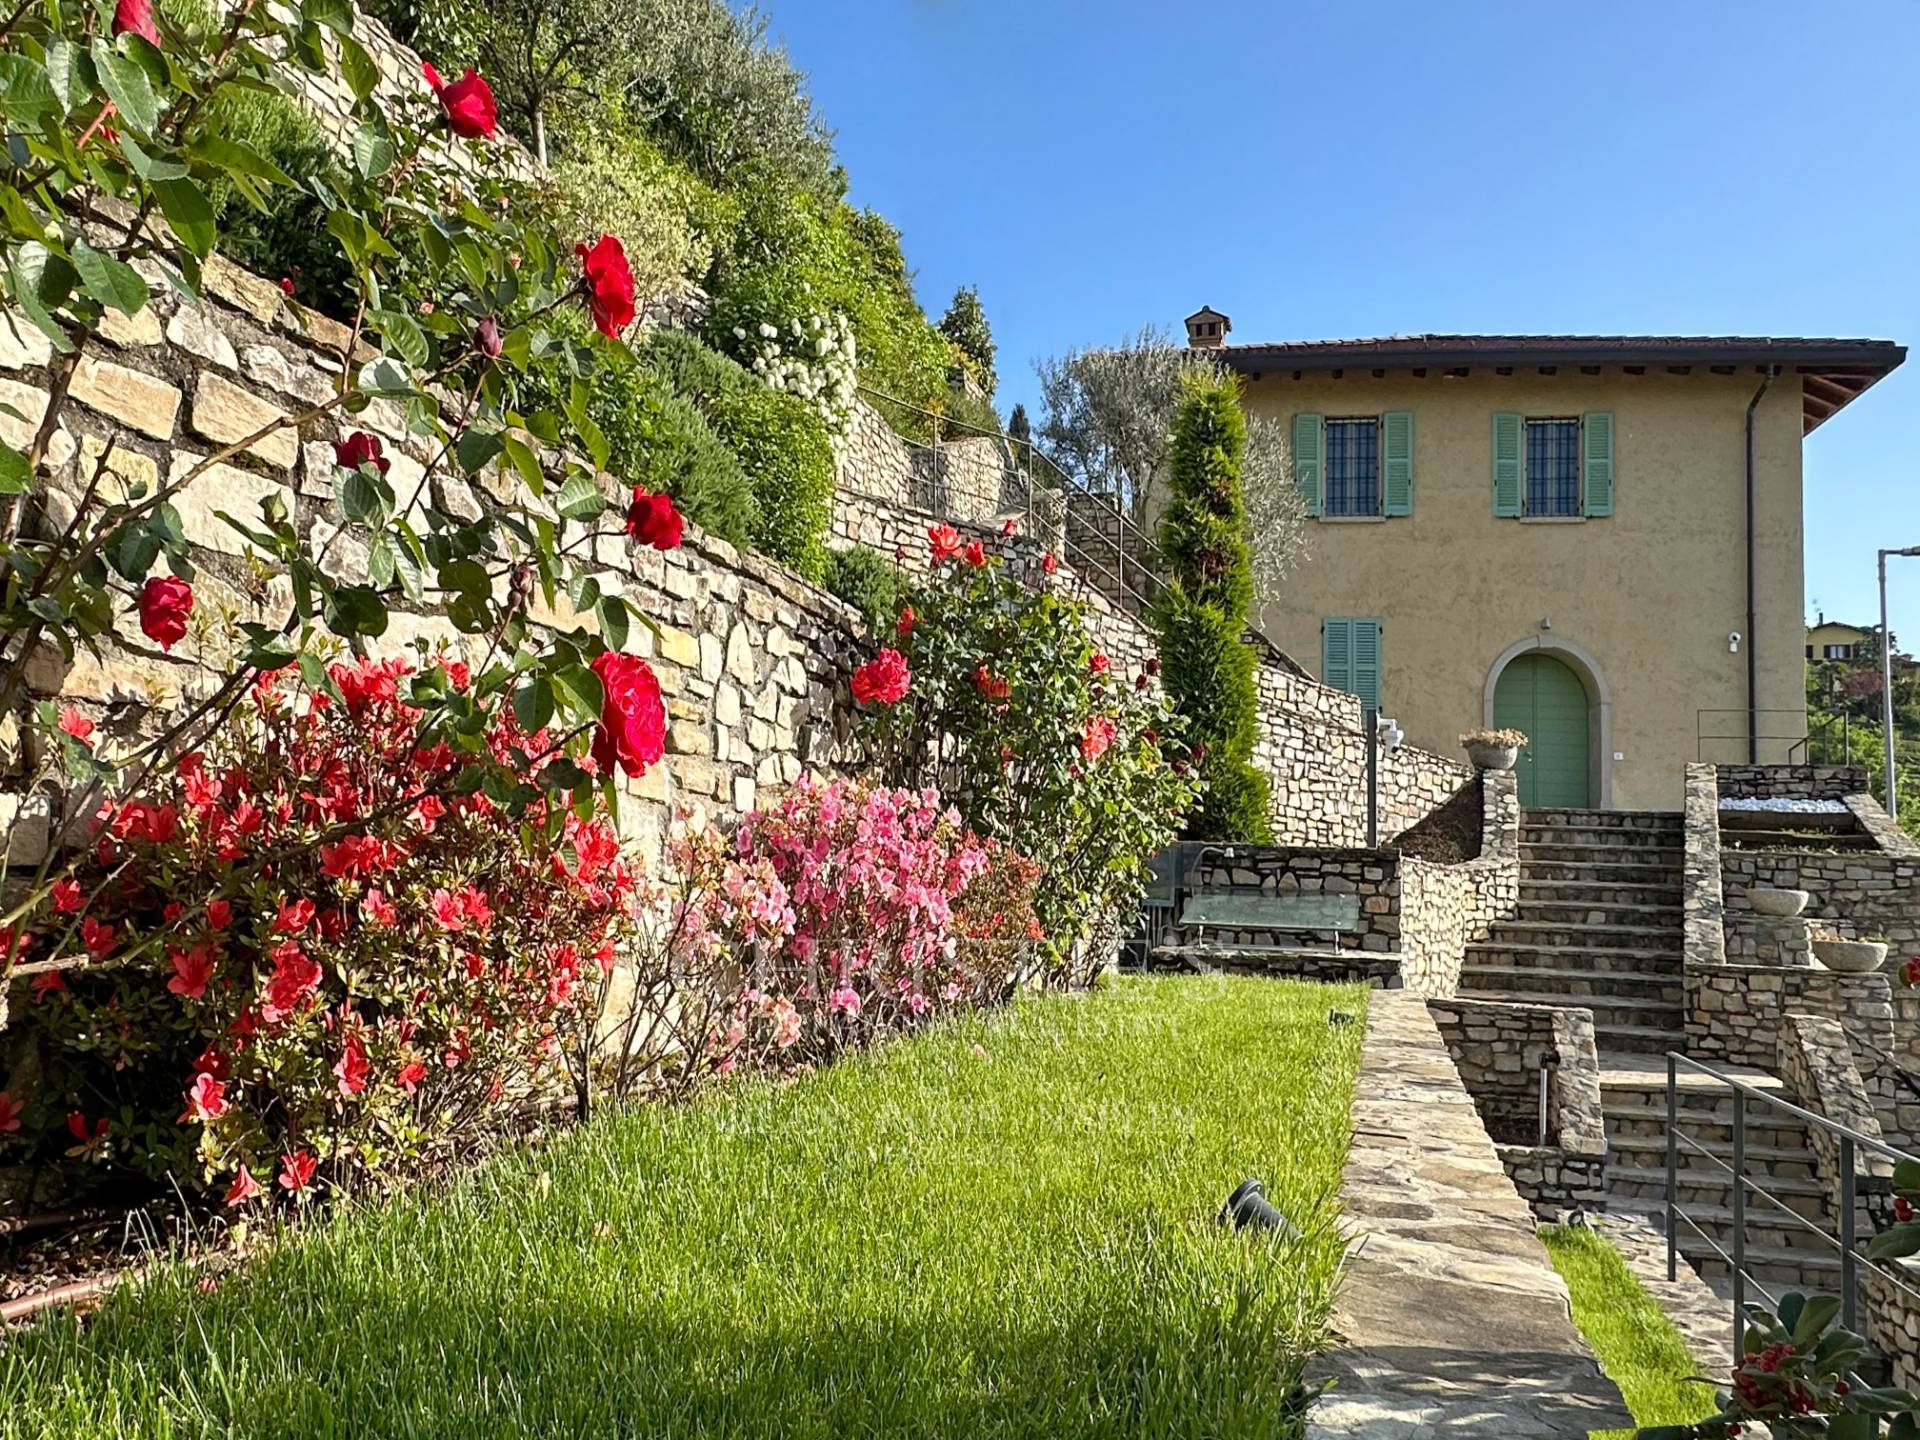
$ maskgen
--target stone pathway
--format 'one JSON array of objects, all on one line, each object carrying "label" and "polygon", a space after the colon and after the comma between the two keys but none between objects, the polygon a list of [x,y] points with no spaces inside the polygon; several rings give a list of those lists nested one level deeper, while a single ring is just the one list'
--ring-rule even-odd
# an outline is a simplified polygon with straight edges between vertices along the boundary
[{"label": "stone pathway", "polygon": [[1422,999],[1411,992],[1375,992],[1354,1109],[1355,1136],[1341,1192],[1356,1241],[1333,1324],[1347,1344],[1319,1361],[1314,1374],[1336,1382],[1308,1418],[1310,1440],[1583,1440],[1592,1430],[1631,1429],[1633,1420],[1571,1321],[1567,1291],[1536,1236],[1534,1219],[1507,1177]]}]

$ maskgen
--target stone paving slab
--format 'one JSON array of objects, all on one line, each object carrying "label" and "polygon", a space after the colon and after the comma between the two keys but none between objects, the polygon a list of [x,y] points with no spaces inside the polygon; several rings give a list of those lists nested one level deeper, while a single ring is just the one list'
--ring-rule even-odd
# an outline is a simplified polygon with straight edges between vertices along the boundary
[{"label": "stone paving slab", "polygon": [[1353,1117],[1355,1134],[1341,1193],[1355,1238],[1333,1324],[1346,1343],[1317,1363],[1314,1374],[1335,1384],[1308,1417],[1309,1440],[1583,1440],[1593,1430],[1630,1429],[1633,1420],[1572,1323],[1567,1291],[1538,1239],[1531,1210],[1513,1188],[1421,996],[1392,991],[1373,995]]}]

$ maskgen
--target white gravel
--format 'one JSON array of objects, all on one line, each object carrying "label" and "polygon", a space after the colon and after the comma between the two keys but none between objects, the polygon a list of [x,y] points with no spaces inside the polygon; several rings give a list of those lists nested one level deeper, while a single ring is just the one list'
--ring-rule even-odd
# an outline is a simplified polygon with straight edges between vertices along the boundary
[{"label": "white gravel", "polygon": [[1719,803],[1720,810],[1822,814],[1846,813],[1848,808],[1843,801],[1832,799],[1815,799],[1776,797],[1760,798],[1722,798]]}]

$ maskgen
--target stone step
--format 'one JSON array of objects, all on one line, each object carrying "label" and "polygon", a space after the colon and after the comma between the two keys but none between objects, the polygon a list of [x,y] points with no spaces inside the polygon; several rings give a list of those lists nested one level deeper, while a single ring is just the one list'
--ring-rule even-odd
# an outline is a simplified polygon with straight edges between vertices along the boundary
[{"label": "stone step", "polygon": [[1629,996],[1595,995],[1569,995],[1537,987],[1521,990],[1485,990],[1463,983],[1460,994],[1465,998],[1497,999],[1508,1003],[1586,1009],[1593,1012],[1596,1030],[1626,1028],[1645,1029],[1671,1035],[1679,1035],[1683,1028],[1683,1005],[1677,1001]]},{"label": "stone step", "polygon": [[1642,865],[1534,858],[1523,855],[1521,862],[1521,882],[1545,882],[1581,885],[1600,884],[1660,888],[1672,899],[1680,894],[1682,877],[1680,865]]},{"label": "stone step", "polygon": [[[1652,1143],[1664,1152],[1666,1117],[1664,1097],[1647,1096],[1644,1103],[1621,1103],[1613,1091],[1603,1090],[1603,1103],[1609,1135],[1631,1136],[1631,1143]],[[1681,1133],[1718,1154],[1731,1158],[1733,1118],[1730,1110],[1724,1114],[1683,1097],[1677,1106]],[[1811,1155],[1805,1124],[1785,1115],[1766,1117],[1750,1113],[1747,1129],[1748,1153],[1785,1151],[1801,1155]]]},{"label": "stone step", "polygon": [[1618,903],[1602,901],[1552,901],[1522,898],[1514,923],[1542,925],[1586,925],[1657,929],[1672,927],[1678,934],[1683,921],[1684,911],[1682,905]]},{"label": "stone step", "polygon": [[1543,825],[1595,829],[1679,829],[1683,823],[1683,817],[1676,812],[1572,809],[1550,807],[1522,809],[1521,820],[1523,825]]},{"label": "stone step", "polygon": [[1579,947],[1517,943],[1498,939],[1470,943],[1465,948],[1465,964],[1503,968],[1523,968],[1578,969],[1658,975],[1677,973],[1676,957],[1672,952],[1628,947],[1585,946]]},{"label": "stone step", "polygon": [[[1789,1256],[1796,1262],[1828,1260],[1836,1272],[1839,1267],[1837,1247],[1821,1239],[1800,1222],[1802,1217],[1785,1214],[1763,1201],[1756,1201],[1750,1194],[1746,1217],[1746,1246],[1749,1256],[1758,1251],[1770,1252],[1774,1257]],[[1678,1230],[1682,1251],[1687,1251],[1689,1240],[1698,1241],[1685,1222],[1689,1220],[1731,1252],[1733,1231],[1733,1213],[1730,1206],[1690,1205],[1684,1207],[1684,1219]],[[1624,1195],[1609,1198],[1609,1210],[1647,1216],[1664,1234],[1664,1201]]]},{"label": "stone step", "polygon": [[1646,830],[1576,827],[1528,823],[1520,827],[1520,843],[1524,849],[1540,845],[1554,846],[1569,845],[1631,851],[1646,849],[1684,850],[1684,833],[1678,826],[1668,830]]},{"label": "stone step", "polygon": [[[1758,1184],[1795,1214],[1824,1225],[1824,1187],[1817,1178],[1755,1171],[1747,1176],[1752,1184]],[[1696,1169],[1676,1168],[1676,1199],[1690,1214],[1702,1208],[1723,1209],[1731,1216],[1733,1177],[1708,1165]],[[1665,1203],[1665,1167],[1638,1167],[1616,1163],[1610,1158],[1607,1173],[1608,1199],[1653,1200]],[[1757,1196],[1750,1185],[1748,1196],[1749,1208],[1785,1221],[1777,1208]]]},{"label": "stone step", "polygon": [[1462,991],[1530,991],[1567,997],[1559,1003],[1581,1004],[1588,997],[1598,996],[1617,999],[1636,998],[1680,1004],[1685,996],[1677,975],[1670,977],[1626,971],[1595,971],[1586,969],[1539,966],[1497,966],[1468,963],[1461,971]]},{"label": "stone step", "polygon": [[1684,937],[1680,926],[1647,926],[1601,925],[1585,923],[1549,924],[1523,914],[1519,919],[1496,921],[1490,928],[1489,943],[1552,947],[1573,950],[1595,949],[1649,951],[1671,954],[1677,960],[1681,952]]},{"label": "stone step", "polygon": [[1684,1042],[1684,1030],[1677,1026],[1672,1028],[1604,1023],[1596,1016],[1596,1045],[1604,1060],[1608,1055],[1643,1055],[1656,1056],[1681,1047]]},{"label": "stone step", "polygon": [[[1651,1133],[1641,1133],[1624,1124],[1615,1124],[1609,1115],[1607,1130],[1610,1174],[1612,1166],[1665,1173],[1666,1147],[1664,1116]],[[1746,1147],[1747,1174],[1793,1180],[1817,1181],[1813,1156],[1802,1138],[1775,1134],[1774,1140],[1799,1139],[1799,1143],[1757,1144],[1750,1139]],[[1676,1147],[1675,1158],[1678,1169],[1717,1175],[1730,1182],[1733,1149],[1729,1140],[1708,1140],[1693,1131],[1683,1119],[1680,1128],[1686,1139],[1709,1152],[1706,1156],[1686,1143]]]},{"label": "stone step", "polygon": [[[1750,1230],[1745,1249],[1746,1270],[1779,1295],[1789,1288],[1837,1294],[1841,1268],[1837,1250],[1820,1249],[1812,1236],[1800,1232],[1808,1248],[1791,1243],[1778,1243],[1775,1232],[1763,1232],[1765,1238],[1756,1238],[1756,1232]],[[1677,1249],[1697,1273],[1710,1280],[1721,1280],[1729,1276],[1729,1266],[1684,1222],[1679,1225]],[[1664,1204],[1622,1198],[1619,1202],[1609,1201],[1609,1213],[1638,1216],[1664,1235]],[[1696,1221],[1717,1238],[1728,1253],[1733,1249],[1726,1236],[1713,1225]]]},{"label": "stone step", "polygon": [[1535,903],[1679,907],[1682,899],[1681,878],[1637,883],[1580,880],[1530,879],[1523,875],[1519,883],[1518,898],[1522,910]]},{"label": "stone step", "polygon": [[1519,848],[1519,858],[1523,866],[1539,863],[1600,864],[1654,871],[1679,870],[1684,864],[1684,850],[1678,846],[1654,846],[1634,847],[1604,844],[1576,843],[1522,843]]}]

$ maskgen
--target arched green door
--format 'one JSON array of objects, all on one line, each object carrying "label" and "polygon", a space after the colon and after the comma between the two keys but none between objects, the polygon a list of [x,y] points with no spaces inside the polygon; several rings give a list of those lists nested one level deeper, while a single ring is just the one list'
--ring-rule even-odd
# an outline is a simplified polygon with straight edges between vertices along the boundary
[{"label": "arched green door", "polygon": [[1517,766],[1519,797],[1523,807],[1586,808],[1591,806],[1590,771],[1589,699],[1580,679],[1566,664],[1547,654],[1532,651],[1516,658],[1502,671],[1496,683],[1493,716],[1495,727],[1520,729],[1530,737]]}]

